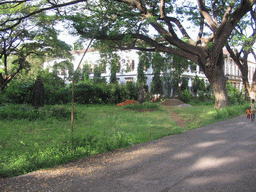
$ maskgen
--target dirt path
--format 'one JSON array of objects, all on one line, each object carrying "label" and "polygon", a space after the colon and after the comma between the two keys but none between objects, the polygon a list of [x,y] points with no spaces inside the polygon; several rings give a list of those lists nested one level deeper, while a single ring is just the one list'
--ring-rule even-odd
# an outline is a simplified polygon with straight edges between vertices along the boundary
[{"label": "dirt path", "polygon": [[171,106],[168,106],[162,105],[162,107],[170,111],[171,115],[171,117],[178,125],[186,130],[185,123],[184,125],[184,120],[179,117],[171,108]]}]

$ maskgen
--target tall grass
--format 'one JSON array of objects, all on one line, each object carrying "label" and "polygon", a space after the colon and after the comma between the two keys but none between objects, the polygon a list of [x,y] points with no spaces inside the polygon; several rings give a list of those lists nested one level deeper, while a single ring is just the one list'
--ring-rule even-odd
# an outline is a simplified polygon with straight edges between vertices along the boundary
[{"label": "tall grass", "polygon": [[245,103],[241,105],[234,105],[219,109],[214,108],[214,104],[210,105],[208,103],[205,105],[195,105],[192,107],[183,108],[175,107],[172,109],[184,120],[187,130],[189,130],[204,126],[218,121],[222,121],[231,118],[241,115],[246,114],[246,110],[250,104],[246,103]]},{"label": "tall grass", "polygon": [[[67,105],[50,106],[37,110],[29,106],[19,105],[0,106],[0,115],[5,113],[5,118],[0,118],[0,177],[9,177],[23,174],[43,168],[52,167],[77,159],[136,144],[158,139],[162,137],[174,134],[182,133],[184,129],[178,126],[172,119],[168,110],[160,107],[158,111],[144,112],[143,113],[131,110],[124,110],[124,107],[118,107],[114,105],[75,105],[75,116],[73,137],[71,137],[70,124],[69,116],[71,107]],[[192,107],[183,108],[171,107],[185,121],[186,129],[192,129],[200,127],[204,125],[236,116],[245,113],[248,104],[240,106],[235,106],[222,109],[214,109],[212,105],[196,105]]]},{"label": "tall grass", "polygon": [[[65,111],[69,111],[70,106],[59,105],[57,106],[47,106],[43,109],[35,110],[29,106],[19,105],[14,106],[3,106],[2,114],[6,113],[6,116],[0,120],[0,176],[12,176],[24,174],[42,168],[51,167],[83,157],[89,156],[108,151],[129,146],[135,144],[149,141],[173,134],[181,133],[183,129],[177,126],[168,113],[164,110],[160,110],[156,112],[142,113],[134,111],[126,111],[123,107],[119,107],[112,105],[75,105],[75,117],[73,138],[71,137],[69,115],[66,115]],[[22,115],[21,108],[25,108],[26,115]],[[32,114],[37,112],[36,119]],[[12,115],[13,112],[18,115]]]}]

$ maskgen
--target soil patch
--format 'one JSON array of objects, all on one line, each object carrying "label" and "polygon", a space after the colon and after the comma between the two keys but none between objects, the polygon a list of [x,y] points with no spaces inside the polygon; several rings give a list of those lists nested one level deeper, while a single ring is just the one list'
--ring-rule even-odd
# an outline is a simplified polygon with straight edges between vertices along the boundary
[{"label": "soil patch", "polygon": [[185,129],[186,131],[185,123],[184,125],[184,120],[179,117],[171,108],[171,107],[163,105],[163,107],[170,111],[172,119],[181,127]]},{"label": "soil patch", "polygon": [[165,100],[161,103],[161,105],[168,106],[175,106],[184,104],[185,103],[178,99],[167,99]]},{"label": "soil patch", "polygon": [[158,109],[148,109],[144,110],[138,109],[124,109],[127,110],[131,110],[141,112],[145,112],[158,111]]}]

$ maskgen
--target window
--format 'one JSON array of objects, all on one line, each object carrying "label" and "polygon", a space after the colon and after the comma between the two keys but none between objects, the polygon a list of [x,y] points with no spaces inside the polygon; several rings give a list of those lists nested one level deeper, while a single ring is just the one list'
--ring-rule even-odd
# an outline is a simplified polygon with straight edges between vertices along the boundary
[{"label": "window", "polygon": [[135,61],[133,59],[132,62],[131,71],[134,71],[135,65]]},{"label": "window", "polygon": [[252,70],[250,66],[249,69],[249,73],[248,71],[249,75],[249,80],[251,80],[251,70]]},{"label": "window", "polygon": [[132,77],[128,77],[126,78],[125,79],[126,83],[129,82],[133,82],[133,78]]},{"label": "window", "polygon": [[229,65],[230,64],[226,63],[226,74],[229,75]]}]

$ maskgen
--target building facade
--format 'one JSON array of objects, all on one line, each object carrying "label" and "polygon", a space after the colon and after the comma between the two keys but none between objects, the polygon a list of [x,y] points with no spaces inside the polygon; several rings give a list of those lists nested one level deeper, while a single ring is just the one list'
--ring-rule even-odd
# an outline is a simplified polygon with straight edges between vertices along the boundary
[{"label": "building facade", "polygon": [[[139,56],[137,50],[128,50],[126,51],[117,51],[116,54],[118,54],[120,58],[120,70],[116,74],[117,80],[120,84],[124,84],[129,81],[136,83],[137,81],[137,70],[139,62]],[[91,73],[89,77],[91,79],[93,79],[93,72],[95,67],[100,65],[101,59],[99,51],[95,50],[92,48],[90,48],[83,58],[84,50],[72,51],[73,59],[72,63],[73,63],[75,70],[77,67],[80,71],[83,67],[83,65],[89,65]],[[231,85],[237,88],[241,91],[243,87],[242,77],[241,72],[238,67],[235,63],[231,58],[226,50],[224,52],[224,72],[229,81],[230,81]],[[207,85],[208,81],[205,75],[197,64],[196,68],[189,67],[183,72],[181,76],[188,78],[188,86],[192,89],[193,81],[196,75],[201,79],[204,78]],[[106,66],[104,71],[102,71],[101,77],[106,79],[107,83],[110,83],[111,69],[110,63],[106,62]],[[150,91],[153,76],[153,70],[151,65],[148,69],[145,68],[144,72],[147,78],[147,84]],[[252,80],[256,67],[256,63],[248,62],[249,73],[248,76],[250,85],[252,84]],[[56,62],[60,62],[61,60],[57,61],[53,61],[45,63],[44,67],[50,67]],[[63,73],[59,74],[62,79],[65,72],[61,72]],[[81,64],[78,68],[79,62]],[[65,83],[69,83],[68,81]]]}]

